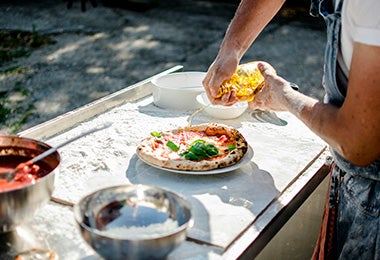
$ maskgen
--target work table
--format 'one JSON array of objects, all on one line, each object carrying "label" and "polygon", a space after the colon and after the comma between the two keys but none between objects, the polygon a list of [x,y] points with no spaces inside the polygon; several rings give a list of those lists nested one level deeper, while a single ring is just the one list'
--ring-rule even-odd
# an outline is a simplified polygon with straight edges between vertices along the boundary
[{"label": "work table", "polygon": [[[61,259],[101,259],[83,240],[74,219],[72,205],[84,196],[96,190],[109,186],[125,184],[138,184],[153,185],[175,192],[189,201],[192,207],[194,226],[188,230],[187,240],[169,255],[168,259],[231,259],[255,256],[314,189],[327,174],[325,162],[326,152],[326,144],[295,117],[288,112],[272,113],[257,111],[246,111],[241,117],[231,120],[216,120],[203,113],[196,114],[191,124],[197,124],[215,121],[233,126],[243,134],[253,151],[253,157],[248,163],[234,171],[210,175],[193,175],[169,172],[151,167],[136,157],[135,149],[140,140],[148,136],[150,132],[167,130],[186,125],[193,111],[180,112],[161,109],[153,104],[149,78],[114,94],[21,133],[21,135],[41,140],[53,146],[73,136],[100,124],[111,122],[112,126],[104,130],[91,134],[60,149],[61,161],[60,169],[57,175],[52,201],[38,211],[33,220],[22,227],[31,237],[28,241],[17,234],[7,240],[14,245],[9,246],[7,255],[11,255],[14,250],[24,250],[32,247],[49,248],[55,251]],[[162,73],[171,73],[181,68],[176,67]],[[24,240],[24,245],[16,245],[20,240]]]}]

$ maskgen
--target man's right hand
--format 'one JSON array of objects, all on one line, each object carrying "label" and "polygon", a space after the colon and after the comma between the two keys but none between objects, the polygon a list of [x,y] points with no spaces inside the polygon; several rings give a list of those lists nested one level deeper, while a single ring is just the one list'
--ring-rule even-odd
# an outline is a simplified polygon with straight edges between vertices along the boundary
[{"label": "man's right hand", "polygon": [[234,91],[225,94],[219,98],[215,98],[219,92],[220,87],[224,81],[230,78],[236,70],[239,62],[237,59],[224,56],[220,55],[215,60],[210,66],[204,79],[203,84],[207,95],[209,99],[212,104],[217,104],[229,106],[237,102],[238,100]]}]

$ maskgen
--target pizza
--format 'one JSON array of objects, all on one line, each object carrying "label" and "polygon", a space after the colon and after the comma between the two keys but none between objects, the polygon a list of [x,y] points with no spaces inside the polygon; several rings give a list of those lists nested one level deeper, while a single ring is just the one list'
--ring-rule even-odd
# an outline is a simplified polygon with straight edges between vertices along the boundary
[{"label": "pizza", "polygon": [[136,150],[137,155],[144,161],[153,165],[165,168],[188,171],[205,171],[227,167],[237,164],[243,157],[246,153],[248,149],[248,143],[242,134],[236,129],[230,126],[218,123],[206,123],[203,124],[178,128],[161,132],[151,132],[151,135],[141,141]]}]

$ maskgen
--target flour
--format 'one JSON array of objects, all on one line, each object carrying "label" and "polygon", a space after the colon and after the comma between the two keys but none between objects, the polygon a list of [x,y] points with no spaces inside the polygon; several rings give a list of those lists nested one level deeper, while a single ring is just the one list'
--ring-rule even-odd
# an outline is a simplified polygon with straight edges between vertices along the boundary
[{"label": "flour", "polygon": [[128,226],[112,227],[108,228],[105,230],[100,231],[101,234],[110,237],[118,239],[128,239],[132,240],[141,239],[146,239],[155,238],[164,234],[168,234],[171,230],[172,231],[179,227],[178,221],[168,218],[165,222],[159,223],[151,224],[147,226],[134,226],[126,227]]},{"label": "flour", "polygon": [[[224,121],[230,125],[241,131],[254,151],[253,161],[244,167],[230,173],[198,177],[171,173],[151,167],[137,158],[136,149],[139,142],[153,131],[161,131],[187,125],[189,116],[195,111],[180,113],[159,108],[154,105],[152,96],[148,96],[135,102],[129,102],[113,108],[77,125],[73,128],[48,140],[49,145],[55,145],[78,133],[108,122],[114,123],[111,127],[87,136],[60,149],[62,162],[54,190],[55,197],[75,203],[84,196],[94,191],[110,186],[125,184],[139,184],[157,186],[180,194],[187,198],[193,206],[192,212],[195,224],[188,232],[189,237],[225,248],[244,230],[277,194],[287,186],[324,145],[325,144],[290,113],[276,113],[278,117],[288,123],[281,126],[256,121],[248,111],[237,119]],[[154,233],[167,232],[169,227],[142,227],[157,223],[155,220],[148,223],[121,223],[103,231],[119,237],[125,235],[144,237],[151,236],[144,232],[152,228]],[[204,113],[198,113],[193,120],[192,124],[199,124],[215,120]],[[168,218],[158,220],[162,223]],[[220,189],[226,185],[228,189]],[[235,221],[231,226],[231,219]]]}]

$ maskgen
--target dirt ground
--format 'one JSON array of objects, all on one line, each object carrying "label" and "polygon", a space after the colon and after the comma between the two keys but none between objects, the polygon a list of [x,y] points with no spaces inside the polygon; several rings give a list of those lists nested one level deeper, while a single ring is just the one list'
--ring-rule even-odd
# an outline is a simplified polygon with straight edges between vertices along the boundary
[{"label": "dirt ground", "polygon": [[[72,9],[67,9],[65,2],[48,0],[34,1],[19,0],[11,1],[0,0],[0,32],[22,31],[34,35],[48,37],[49,41],[34,49],[27,55],[0,61],[0,133],[15,133],[51,119],[130,85],[176,65],[183,65],[186,71],[206,71],[216,54],[225,31],[237,7],[237,2],[176,0],[166,1],[154,1],[154,5],[129,5],[116,0],[99,2],[96,8],[87,3],[86,13],[80,10],[80,1],[74,1]],[[244,57],[243,62],[254,60],[266,60],[276,68],[279,74],[296,83],[301,87],[301,91],[320,99],[323,95],[321,84],[325,35],[325,29],[322,20],[309,17],[307,8],[299,6],[285,6],[260,36]]]}]

